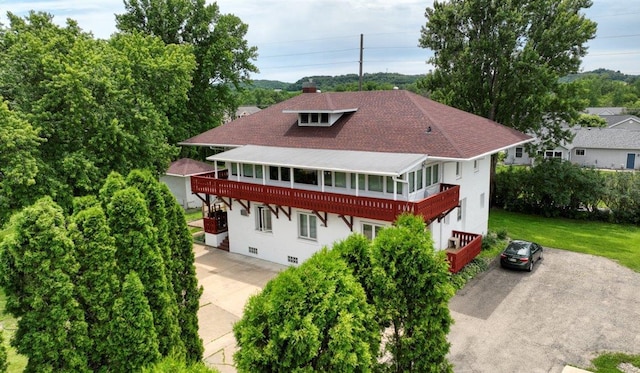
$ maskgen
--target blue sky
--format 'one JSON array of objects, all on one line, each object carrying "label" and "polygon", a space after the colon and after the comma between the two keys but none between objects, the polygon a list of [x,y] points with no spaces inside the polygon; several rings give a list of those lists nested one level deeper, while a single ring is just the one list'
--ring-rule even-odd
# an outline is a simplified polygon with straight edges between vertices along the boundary
[{"label": "blue sky", "polygon": [[[261,73],[252,75],[252,79],[266,79],[293,82],[305,76],[318,75],[338,75],[358,72],[360,34],[364,34],[364,60],[363,69],[364,73],[393,72],[408,74],[424,74],[432,67],[425,63],[433,52],[417,47],[421,27],[426,21],[424,14],[425,7],[432,5],[432,0],[260,0],[217,0],[221,12],[234,14],[250,27],[247,36],[249,44],[258,47],[259,56],[256,63]],[[597,37],[589,43],[589,53],[583,60],[583,71],[604,68],[640,76],[640,0],[593,0],[593,6],[586,11],[587,16],[598,23]],[[62,25],[67,17],[75,19],[84,30],[93,32],[96,37],[107,38],[115,31],[114,14],[124,12],[123,0],[0,0],[0,22],[6,23],[6,11],[23,16],[31,9],[49,12],[55,16],[54,20]]]}]

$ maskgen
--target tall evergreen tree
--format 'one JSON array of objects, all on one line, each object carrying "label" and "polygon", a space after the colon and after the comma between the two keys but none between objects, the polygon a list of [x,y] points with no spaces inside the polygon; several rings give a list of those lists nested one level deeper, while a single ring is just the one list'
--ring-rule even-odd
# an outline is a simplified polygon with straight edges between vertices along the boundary
[{"label": "tall evergreen tree", "polygon": [[369,372],[375,364],[379,348],[380,334],[371,305],[367,304],[364,291],[347,266],[334,252],[324,249],[316,253],[299,267],[292,267],[281,273],[267,284],[261,293],[249,299],[242,318],[234,327],[234,332],[239,348],[233,356],[239,372]]},{"label": "tall evergreen tree", "polygon": [[[108,227],[105,214],[99,204],[73,214],[69,228],[69,233],[75,244],[77,261],[80,265],[80,269],[74,281],[77,289],[78,300],[83,308],[88,326],[88,334],[94,344],[88,355],[89,366],[93,371],[97,371],[101,368],[110,366],[115,360],[108,354],[113,352],[114,348],[108,345],[110,333],[117,331],[112,322],[112,308],[115,300],[120,293],[120,282],[117,276],[117,267],[115,259],[115,244]],[[98,201],[93,197],[94,202]]]},{"label": "tall evergreen tree", "polygon": [[11,343],[18,352],[28,357],[27,372],[84,372],[89,371],[86,358],[90,344],[83,310],[76,299],[76,290],[73,281],[78,274],[79,266],[74,255],[74,244],[67,234],[65,219],[61,208],[52,201],[50,197],[45,197],[16,215],[11,221],[10,234],[0,243],[0,285],[5,289],[7,297],[6,310],[19,319],[17,331]]},{"label": "tall evergreen tree", "polygon": [[[147,170],[141,170],[137,169],[131,171],[126,178],[127,185],[138,189],[143,194],[150,217],[156,232],[157,241],[156,241],[162,255],[163,262],[168,266],[170,265],[171,253],[171,247],[169,246],[168,233],[167,210],[165,206],[165,200],[160,190],[160,182]],[[166,270],[165,273],[169,282],[171,282],[171,271]]]},{"label": "tall evergreen tree", "polygon": [[108,176],[104,182],[99,192],[98,197],[104,211],[106,211],[111,200],[114,194],[118,191],[126,188],[126,181],[124,177],[118,172],[112,171]]},{"label": "tall evergreen tree", "polygon": [[115,302],[113,308],[113,316],[114,330],[109,336],[109,344],[112,348],[109,352],[111,363],[108,368],[110,372],[119,373],[139,372],[145,366],[157,362],[160,358],[158,337],[154,325],[154,318],[145,294],[144,286],[135,271],[130,271],[124,279],[121,296]]},{"label": "tall evergreen tree", "polygon": [[162,183],[160,187],[167,208],[168,238],[172,256],[168,262],[167,268],[170,272],[179,312],[178,316],[182,339],[185,345],[187,362],[197,362],[201,360],[204,349],[198,330],[198,311],[200,307],[199,301],[203,290],[199,285],[194,264],[195,260],[193,249],[193,240],[187,224],[183,209],[178,203],[166,184]]},{"label": "tall evergreen tree", "polygon": [[395,372],[437,372],[450,371],[451,368],[446,358],[449,348],[447,337],[452,320],[449,312],[448,301],[455,294],[449,279],[449,271],[444,252],[435,252],[432,240],[421,217],[402,215],[397,220],[394,227],[382,230],[373,242],[373,255],[375,263],[374,278],[376,285],[374,301],[379,313],[385,316],[391,331],[385,349],[392,357],[388,367]]},{"label": "tall evergreen tree", "polygon": [[137,188],[130,187],[115,192],[107,209],[108,223],[115,241],[118,270],[121,280],[131,271],[135,271],[144,285],[146,297],[152,310],[155,328],[159,341],[159,350],[162,356],[173,354],[177,356],[184,356],[184,344],[180,337],[180,329],[178,323],[178,309],[172,286],[167,279],[165,265],[157,243],[157,232],[151,220],[143,194]]}]

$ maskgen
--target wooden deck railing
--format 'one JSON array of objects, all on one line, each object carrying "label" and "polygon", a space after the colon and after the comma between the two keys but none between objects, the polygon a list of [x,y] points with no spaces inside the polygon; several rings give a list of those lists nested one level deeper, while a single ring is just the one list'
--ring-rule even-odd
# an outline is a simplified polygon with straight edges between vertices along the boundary
[{"label": "wooden deck railing", "polygon": [[459,200],[459,185],[441,184],[440,192],[417,202],[397,201],[379,198],[363,197],[333,193],[328,193],[240,182],[203,176],[191,176],[191,192],[232,198],[282,206],[286,206],[347,216],[354,216],[392,222],[402,213],[410,213],[422,216],[427,222],[436,218],[441,214],[458,206]]},{"label": "wooden deck railing", "polygon": [[217,234],[226,232],[228,230],[227,221],[227,215],[226,211],[212,211],[210,215],[203,217],[204,231],[207,233]]},{"label": "wooden deck railing", "polygon": [[480,253],[482,245],[482,235],[472,233],[457,231],[453,231],[451,236],[458,238],[460,243],[460,247],[456,249],[446,249],[447,256],[450,266],[450,270],[453,274],[459,272],[464,266],[470,262]]}]

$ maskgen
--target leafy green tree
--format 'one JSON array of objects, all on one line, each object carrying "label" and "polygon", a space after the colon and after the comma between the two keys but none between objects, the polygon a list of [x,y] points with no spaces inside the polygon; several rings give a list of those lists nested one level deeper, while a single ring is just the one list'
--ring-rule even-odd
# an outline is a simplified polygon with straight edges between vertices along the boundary
[{"label": "leafy green tree", "polygon": [[193,241],[191,233],[188,228],[183,209],[178,203],[166,184],[160,183],[160,190],[164,198],[166,209],[166,219],[168,223],[168,241],[171,248],[171,256],[167,262],[167,269],[171,278],[178,308],[178,317],[182,340],[185,344],[186,354],[185,358],[188,363],[195,363],[202,360],[204,348],[198,332],[198,313],[200,306],[199,302],[203,289],[199,286],[194,264],[195,260],[193,249]]},{"label": "leafy green tree", "polygon": [[171,283],[167,280],[165,264],[157,242],[157,232],[149,215],[146,202],[142,193],[134,186],[115,192],[107,209],[108,223],[115,241],[117,266],[121,281],[130,271],[135,271],[144,285],[145,293],[152,311],[154,324],[159,341],[159,351],[162,356],[173,354],[180,356],[184,355],[184,344],[180,338],[180,330],[177,319],[178,311],[176,302]]},{"label": "leafy green tree", "polygon": [[6,348],[4,342],[4,335],[3,337],[4,332],[1,328],[0,330],[0,372],[4,373],[5,372],[7,371],[8,366],[7,357],[7,353]]},{"label": "leafy green tree", "polygon": [[11,342],[18,352],[28,357],[26,372],[85,372],[89,370],[86,357],[91,344],[89,339],[83,311],[76,299],[76,290],[73,280],[78,274],[79,266],[75,257],[73,241],[68,237],[63,212],[48,196],[23,210],[12,218],[10,232],[0,244],[0,284],[5,290],[7,297],[6,310],[19,319],[17,332]]},{"label": "leafy green tree", "polygon": [[376,284],[375,305],[390,324],[390,333],[384,349],[393,357],[387,364],[390,370],[396,372],[434,372],[451,371],[451,367],[446,358],[449,348],[447,337],[452,321],[447,304],[455,291],[450,283],[448,265],[443,251],[435,252],[432,239],[427,231],[423,220],[419,217],[408,215],[401,215],[393,227],[382,230],[373,242],[373,257],[375,261],[374,277]]},{"label": "leafy green tree", "polygon": [[225,115],[234,113],[238,105],[236,90],[241,89],[242,84],[249,82],[249,74],[258,71],[251,61],[257,58],[257,48],[248,46],[245,37],[248,27],[237,17],[231,14],[221,15],[216,3],[206,4],[205,0],[124,0],[126,13],[116,16],[116,23],[119,30],[126,32],[140,32],[159,37],[167,44],[188,44],[192,46],[197,63],[197,67],[192,76],[192,87],[188,94],[189,100],[182,106],[176,107],[171,119],[173,131],[169,139],[170,143],[175,143],[205,131],[220,124]]},{"label": "leafy green tree", "polygon": [[113,307],[114,323],[113,333],[109,337],[109,345],[114,346],[110,353],[112,360],[108,370],[118,373],[139,372],[143,367],[157,362],[160,358],[158,337],[155,330],[153,314],[145,296],[145,287],[134,270],[125,276],[121,296],[115,302]]},{"label": "leafy green tree", "polygon": [[29,192],[34,196],[50,195],[66,209],[70,209],[73,196],[95,194],[109,172],[116,171],[125,174],[136,168],[148,168],[157,174],[164,171],[179,149],[167,143],[171,130],[167,114],[186,101],[195,59],[189,46],[164,45],[160,39],[140,34],[115,35],[110,40],[95,40],[91,34],[83,33],[72,20],[64,28],[54,24],[51,15],[33,12],[23,19],[9,13],[10,26],[0,37],[0,92],[10,104],[12,109],[39,131],[39,135],[44,141],[38,146],[36,183]]},{"label": "leafy green tree", "polygon": [[10,213],[21,207],[30,203],[32,196],[30,189],[35,183],[35,178],[38,171],[37,162],[38,147],[41,141],[36,132],[27,121],[19,119],[18,115],[10,110],[0,95],[0,145],[2,149],[0,153],[0,225],[7,221]]},{"label": "leafy green tree", "polygon": [[[434,1],[433,8],[426,7],[427,24],[421,30],[420,46],[434,50],[434,56],[427,61],[436,68],[421,82],[421,86],[430,90],[432,99],[536,136],[544,146],[557,144],[572,137],[570,131],[564,127],[564,123],[575,123],[579,112],[584,109],[585,101],[579,98],[577,85],[560,83],[559,78],[578,71],[582,57],[587,53],[586,43],[596,35],[596,24],[585,17],[581,11],[592,6],[591,0],[532,0],[510,1],[476,0]],[[493,155],[491,173],[491,199],[494,200],[494,180],[497,157]]]},{"label": "leafy green tree", "polygon": [[115,244],[110,232],[104,212],[93,197],[94,206],[78,211],[71,218],[71,223],[69,227],[69,235],[75,244],[76,255],[80,268],[74,282],[76,286],[79,302],[84,311],[85,319],[88,324],[88,335],[92,342],[92,347],[88,352],[88,361],[90,369],[97,372],[101,367],[107,367],[114,363],[113,358],[108,355],[118,348],[109,345],[109,337],[112,332],[116,332],[113,322],[112,306],[120,293],[120,282],[117,276],[117,264],[115,258]]},{"label": "leafy green tree", "polygon": [[370,371],[375,362],[379,346],[379,331],[371,306],[367,304],[364,292],[345,263],[333,252],[322,249],[298,267],[292,267],[281,273],[267,284],[261,293],[250,298],[245,308],[242,319],[234,325],[234,332],[239,348],[233,357],[240,372],[263,372],[268,371],[281,372],[344,371],[351,372]]},{"label": "leafy green tree", "polygon": [[433,98],[460,109],[479,115],[524,132],[533,133],[543,139],[558,142],[569,137],[569,133],[560,127],[563,122],[574,123],[583,102],[575,99],[575,92],[571,85],[558,83],[559,78],[578,71],[582,57],[587,53],[586,43],[595,36],[596,24],[585,17],[581,11],[592,6],[591,0],[533,0],[513,1],[469,0],[434,1],[433,8],[426,8],[427,23],[421,30],[420,46],[434,50],[434,56],[428,61],[436,67],[423,83],[431,90]]},{"label": "leafy green tree", "polygon": [[583,127],[601,127],[599,128],[607,127],[607,121],[601,117],[597,115],[585,114],[580,114],[577,121],[577,124]]}]

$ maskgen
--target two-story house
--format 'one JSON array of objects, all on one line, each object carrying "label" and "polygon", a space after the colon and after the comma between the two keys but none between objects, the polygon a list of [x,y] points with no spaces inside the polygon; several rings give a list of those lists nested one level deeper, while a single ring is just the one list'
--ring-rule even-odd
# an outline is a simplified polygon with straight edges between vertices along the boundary
[{"label": "two-story house", "polygon": [[302,94],[249,116],[243,117],[184,141],[182,146],[207,146],[221,151],[207,159],[216,165],[213,175],[191,177],[191,188],[210,208],[205,221],[206,243],[211,246],[227,248],[232,252],[248,255],[283,264],[299,264],[324,246],[329,246],[356,231],[372,239],[382,227],[389,226],[399,214],[406,212],[423,216],[438,249],[466,245],[473,241],[478,247],[488,225],[491,154],[532,140],[529,136],[484,118],[452,108],[407,91],[398,90],[386,91],[317,93],[314,87],[307,87]]}]

